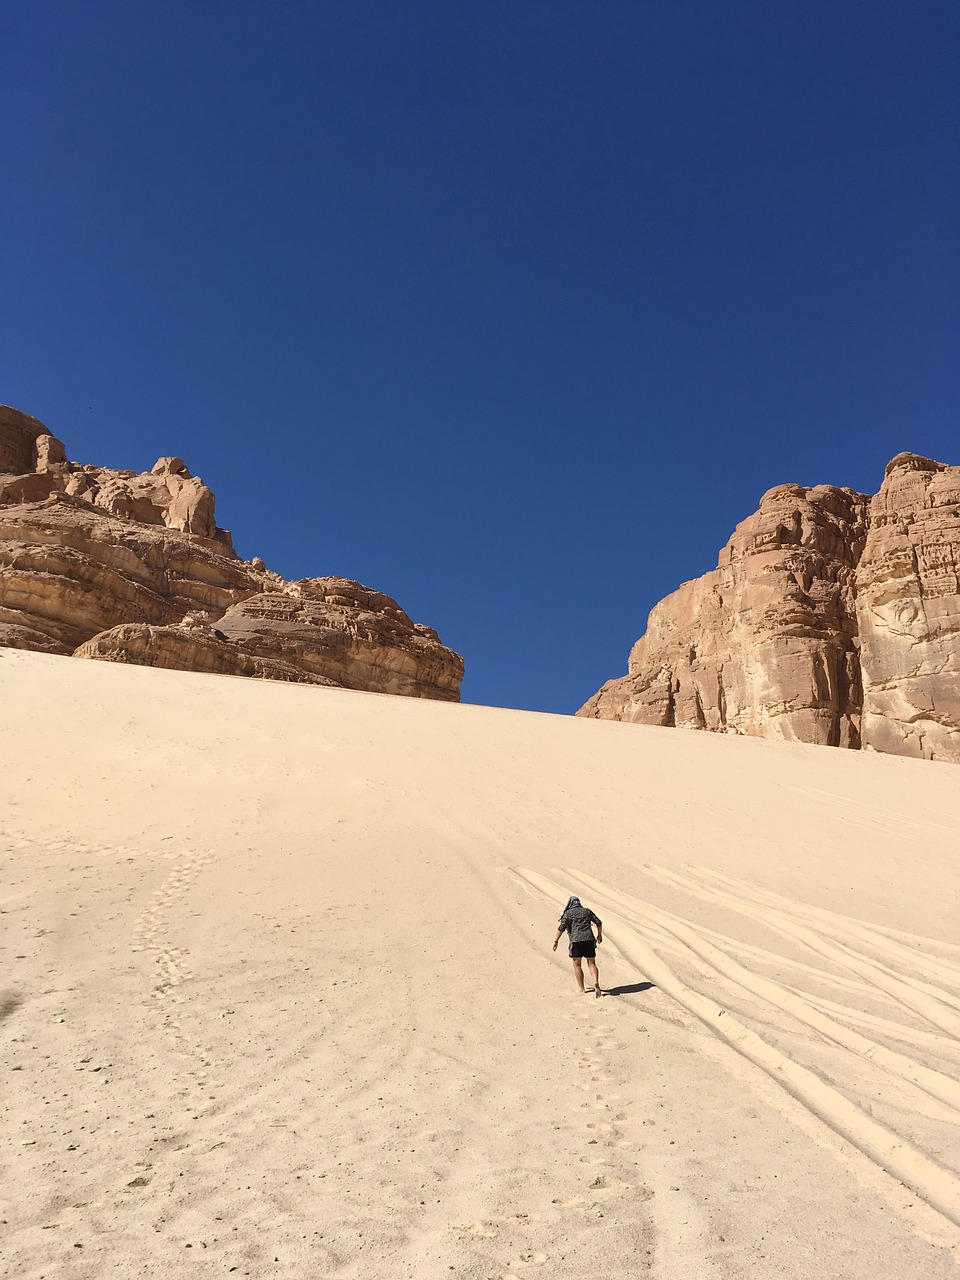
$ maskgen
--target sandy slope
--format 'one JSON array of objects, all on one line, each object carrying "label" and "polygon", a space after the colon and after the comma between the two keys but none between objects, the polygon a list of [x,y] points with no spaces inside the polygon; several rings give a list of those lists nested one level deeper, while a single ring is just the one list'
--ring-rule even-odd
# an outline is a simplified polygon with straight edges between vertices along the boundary
[{"label": "sandy slope", "polygon": [[[580,1277],[946,1277],[960,1274],[960,769],[893,758],[352,693],[126,668],[0,650],[2,926],[3,1274],[13,1276]],[[548,952],[559,903],[575,890],[604,917],[603,1000],[576,996],[567,959]]]}]

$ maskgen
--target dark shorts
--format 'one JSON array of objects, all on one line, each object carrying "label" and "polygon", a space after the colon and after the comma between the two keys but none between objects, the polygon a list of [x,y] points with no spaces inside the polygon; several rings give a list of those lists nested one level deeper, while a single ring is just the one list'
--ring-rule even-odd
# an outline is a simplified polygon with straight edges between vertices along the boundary
[{"label": "dark shorts", "polygon": [[568,953],[571,958],[595,958],[596,952],[596,942],[592,939],[588,941],[571,942],[569,946]]}]

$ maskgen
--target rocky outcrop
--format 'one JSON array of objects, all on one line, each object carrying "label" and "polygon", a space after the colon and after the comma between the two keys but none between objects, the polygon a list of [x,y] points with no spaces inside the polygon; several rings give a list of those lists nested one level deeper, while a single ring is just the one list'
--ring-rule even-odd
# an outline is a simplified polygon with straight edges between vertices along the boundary
[{"label": "rocky outcrop", "polygon": [[764,494],[758,511],[737,527],[713,571],[682,586],[652,609],[646,632],[631,651],[627,675],[610,681],[577,712],[583,716],[751,735],[960,761],[960,516],[960,469],[902,454],[889,465],[883,488],[874,499],[847,489],[782,485]]},{"label": "rocky outcrop", "polygon": [[418,689],[430,690],[429,697],[442,698],[458,687],[463,674],[461,661],[441,645],[435,630],[413,622],[394,600],[361,584],[333,576],[283,584],[281,588],[251,596],[227,610],[216,626],[234,646],[257,654],[264,660],[287,663],[295,653],[301,668],[314,675],[328,677],[345,687],[417,696]]},{"label": "rocky outcrop", "polygon": [[905,452],[888,464],[883,486],[871,504],[869,532],[857,576],[858,611],[863,689],[863,730],[865,741],[879,751],[960,762],[960,467],[951,467]]},{"label": "rocky outcrop", "polygon": [[214,494],[176,457],[162,457],[148,474],[69,463],[62,445],[39,421],[12,409],[0,406],[0,645],[140,664],[296,681],[457,701],[464,664],[429,628],[413,622],[394,600],[357,583],[332,577],[286,582],[257,559],[243,562],[234,551],[230,534],[216,525]]},{"label": "rocky outcrop", "polygon": [[0,406],[0,475],[18,475],[37,471],[41,453],[45,456],[49,451],[49,445],[38,445],[41,437],[52,440],[47,428],[38,420],[9,406]]},{"label": "rocky outcrop", "polygon": [[122,625],[100,633],[78,648],[75,656],[235,675],[245,675],[444,700],[455,698],[463,672],[459,657],[441,645],[435,630],[412,622],[395,601],[356,582],[330,577],[289,583],[277,582],[275,589],[250,596],[227,609],[215,622],[189,615],[181,626]]},{"label": "rocky outcrop", "polygon": [[653,609],[646,633],[630,653],[628,676],[605,685],[578,714],[655,724],[753,734],[832,745],[859,746],[860,691],[856,651],[855,568],[866,534],[867,496],[838,488],[782,485],[763,495],[759,511],[739,525],[720,555],[717,569],[684,585]]},{"label": "rocky outcrop", "polygon": [[0,477],[0,644],[66,654],[102,630],[132,621],[162,625],[181,621],[188,613],[199,610],[218,616],[233,603],[259,590],[260,580],[223,539],[209,539],[113,513],[100,504],[56,490],[42,500],[10,502],[6,477]]},{"label": "rocky outcrop", "polygon": [[79,647],[75,653],[77,657],[179,670],[186,670],[216,674],[277,679],[291,682],[336,686],[335,680],[302,669],[293,662],[265,659],[238,646],[227,643],[214,627],[200,623],[189,623],[179,626],[154,626],[146,624],[125,624],[100,633]]}]

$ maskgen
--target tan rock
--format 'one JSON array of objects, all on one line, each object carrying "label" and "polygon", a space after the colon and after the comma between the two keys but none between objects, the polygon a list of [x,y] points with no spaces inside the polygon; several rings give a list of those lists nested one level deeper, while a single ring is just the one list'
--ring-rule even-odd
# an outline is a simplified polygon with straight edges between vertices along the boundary
[{"label": "tan rock", "polygon": [[215,626],[229,639],[262,656],[297,664],[298,668],[329,676],[344,687],[452,701],[458,700],[464,665],[460,656],[440,644],[436,631],[413,622],[393,599],[352,581],[334,576],[286,584],[279,590],[250,596],[227,610]]},{"label": "tan rock", "polygon": [[858,569],[858,609],[864,694],[863,722],[865,743],[876,750],[960,763],[960,470],[905,452],[888,464],[883,485],[871,504],[869,536]]},{"label": "tan rock", "polygon": [[94,475],[85,474],[79,484],[78,495],[119,517],[147,524],[161,524],[168,528],[229,544],[230,534],[217,528],[214,517],[215,497],[200,479],[171,470],[158,472],[155,467],[152,472],[141,475],[103,470]]},{"label": "tan rock", "polygon": [[650,724],[740,733],[854,748],[860,747],[960,762],[960,469],[904,453],[891,463],[881,492],[874,499],[845,489],[782,485],[763,495],[759,511],[739,525],[712,572],[679,588],[650,611],[647,630],[631,652],[627,676],[609,681],[579,710],[580,715]]},{"label": "tan rock", "polygon": [[[0,405],[0,475],[17,475],[37,470],[37,442],[42,436],[52,440],[46,427],[38,420],[9,406]],[[55,447],[60,441],[54,441],[54,453]]]},{"label": "tan rock", "polygon": [[865,534],[866,496],[824,485],[811,490],[788,484],[765,493],[758,512],[740,525],[720,555],[718,569],[682,586],[651,611],[647,631],[631,652],[627,677],[608,682],[577,714],[637,722],[751,734],[853,747],[859,743],[860,692],[856,656],[855,565]]},{"label": "tan rock", "polygon": [[290,682],[334,686],[339,682],[278,659],[264,659],[240,646],[227,643],[214,632],[212,627],[195,624],[188,626],[155,626],[143,624],[124,624],[98,634],[75,650],[76,657],[179,670],[274,679]]},{"label": "tan rock", "polygon": [[0,505],[0,643],[7,643],[7,626],[17,627],[19,636],[32,631],[67,654],[98,632],[132,619],[156,624],[181,620],[185,613],[199,609],[220,612],[260,587],[260,580],[220,543],[107,513],[99,506],[57,493],[45,502]]},{"label": "tan rock", "polygon": [[47,434],[40,434],[35,441],[36,467],[37,472],[46,472],[56,465],[67,462],[63,443],[51,435]]},{"label": "tan rock", "polygon": [[170,456],[164,456],[157,461],[151,470],[152,475],[176,475],[185,478],[191,478],[190,473],[182,458]]},{"label": "tan rock", "polygon": [[55,494],[80,498],[116,516],[143,524],[156,524],[230,545],[230,533],[217,528],[214,517],[214,496],[200,479],[192,477],[181,458],[161,457],[150,473],[142,474],[74,464],[67,460],[63,444],[39,421],[7,406],[0,406],[0,504],[38,501]]},{"label": "tan rock", "polygon": [[236,556],[229,533],[216,525],[214,495],[179,457],[163,457],[145,474],[67,462],[62,444],[37,419],[0,406],[0,645],[149,665],[324,684],[457,701],[463,660],[440,643],[435,631],[414,623],[392,599],[346,579],[324,578],[288,584],[258,558],[246,563]]},{"label": "tan rock", "polygon": [[280,590],[257,594],[230,608],[213,623],[191,613],[180,626],[123,625],[103,632],[77,648],[75,656],[236,675],[247,675],[456,702],[464,666],[459,656],[441,645],[432,629],[413,623],[392,599],[352,581],[334,577],[284,584]]}]

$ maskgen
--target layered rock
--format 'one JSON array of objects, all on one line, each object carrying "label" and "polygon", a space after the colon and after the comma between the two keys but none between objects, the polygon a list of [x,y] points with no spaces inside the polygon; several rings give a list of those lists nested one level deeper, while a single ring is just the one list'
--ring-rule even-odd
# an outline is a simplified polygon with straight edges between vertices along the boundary
[{"label": "layered rock", "polygon": [[461,659],[440,644],[436,631],[412,621],[391,598],[346,579],[329,577],[289,583],[280,581],[273,590],[256,593],[231,606],[215,622],[191,615],[179,626],[123,625],[101,632],[76,650],[76,656],[233,675],[246,675],[445,700],[455,700],[463,672]]},{"label": "layered rock", "polygon": [[172,624],[198,608],[217,616],[232,604],[258,590],[260,581],[223,540],[210,539],[115,514],[100,504],[56,490],[41,501],[10,502],[6,477],[0,477],[0,644],[66,654],[97,633],[125,622]]},{"label": "layered rock", "polygon": [[216,629],[206,624],[188,623],[178,626],[155,626],[143,624],[125,624],[100,633],[79,647],[75,653],[77,657],[179,670],[186,670],[216,674],[277,679],[291,682],[336,686],[335,680],[302,669],[293,662],[287,663],[261,656],[226,642]]},{"label": "layered rock", "polygon": [[242,561],[234,551],[230,534],[216,525],[214,495],[178,458],[162,457],[149,473],[119,471],[67,462],[62,444],[35,418],[0,406],[0,645],[156,666],[254,676],[457,701],[464,664],[429,628],[413,622],[394,600],[357,583],[332,577],[288,583],[257,560]]},{"label": "layered rock", "polygon": [[889,465],[883,488],[874,499],[847,489],[782,485],[764,494],[758,511],[738,526],[713,571],[682,586],[652,609],[646,632],[631,651],[627,675],[610,681],[577,712],[584,716],[751,735],[960,761],[960,590],[957,577],[960,558],[960,469],[902,454]]}]

